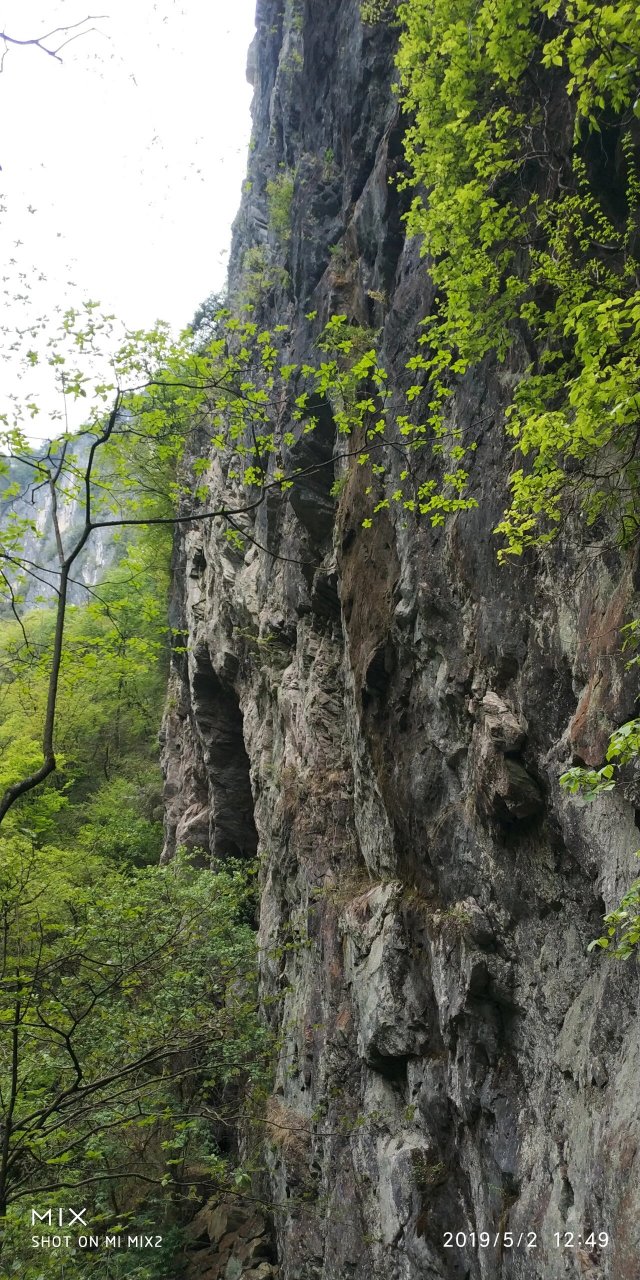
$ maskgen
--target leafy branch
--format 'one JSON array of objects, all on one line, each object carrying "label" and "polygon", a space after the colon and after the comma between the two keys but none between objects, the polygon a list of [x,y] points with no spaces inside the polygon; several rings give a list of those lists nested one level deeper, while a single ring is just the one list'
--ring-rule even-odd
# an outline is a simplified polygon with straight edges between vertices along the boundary
[{"label": "leafy branch", "polygon": [[[30,365],[45,361],[60,378],[65,397],[90,400],[91,420],[77,433],[66,432],[37,453],[29,448],[22,405],[16,408],[13,423],[5,419],[4,457],[9,482],[1,496],[5,506],[0,551],[8,607],[19,617],[21,576],[55,582],[56,610],[39,763],[9,783],[0,801],[0,824],[18,800],[36,789],[56,771],[56,717],[70,584],[78,579],[73,569],[95,531],[163,528],[219,520],[227,525],[226,539],[238,548],[245,540],[261,546],[248,525],[271,492],[283,494],[341,464],[354,462],[370,471],[369,495],[382,488],[387,472],[385,450],[397,458],[399,477],[392,491],[372,503],[372,515],[396,502],[405,511],[428,515],[433,525],[443,523],[445,514],[476,505],[465,493],[464,451],[454,436],[440,486],[435,479],[418,482],[411,455],[431,444],[435,455],[444,453],[443,433],[432,442],[429,427],[414,413],[392,415],[386,372],[380,367],[370,333],[348,323],[345,315],[333,316],[318,339],[316,364],[287,363],[281,326],[272,333],[223,309],[214,319],[208,346],[186,334],[175,343],[162,325],[149,333],[128,333],[110,360],[112,378],[99,382],[92,372],[102,341],[111,341],[113,318],[97,316],[95,303],[88,302],[84,313],[66,312],[61,335],[48,335],[43,355],[33,345],[26,354]],[[56,568],[25,553],[24,540],[38,535],[33,519],[25,514],[24,483],[11,475],[15,464],[32,475],[31,496],[46,492]],[[329,455],[307,462],[300,444],[330,415],[336,437]],[[187,441],[203,430],[208,434],[213,457],[197,458],[183,476],[181,471]],[[208,474],[216,465],[216,455],[221,459],[222,494],[216,504],[210,506]],[[77,351],[90,355],[89,372],[76,365]],[[79,514],[68,530],[63,518],[71,505]],[[405,398],[410,406],[422,389],[412,385]],[[340,436],[348,436],[350,448],[339,448]],[[397,422],[400,440],[391,438]],[[34,343],[37,330],[25,336]]]}]

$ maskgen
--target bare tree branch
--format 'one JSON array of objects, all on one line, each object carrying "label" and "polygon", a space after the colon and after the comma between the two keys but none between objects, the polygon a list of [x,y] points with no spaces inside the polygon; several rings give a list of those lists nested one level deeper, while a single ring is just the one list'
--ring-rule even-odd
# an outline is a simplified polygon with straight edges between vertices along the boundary
[{"label": "bare tree branch", "polygon": [[[108,15],[88,15],[83,19],[75,23],[55,28],[37,37],[19,39],[10,35],[5,31],[0,31],[0,39],[4,44],[5,48],[0,59],[0,73],[3,69],[5,56],[10,46],[36,48],[58,62],[62,62],[61,51],[73,41],[98,29],[94,27],[86,27],[87,23],[106,19]],[[52,47],[44,42],[50,41],[57,36],[66,37]],[[69,35],[70,31],[76,34]]]}]

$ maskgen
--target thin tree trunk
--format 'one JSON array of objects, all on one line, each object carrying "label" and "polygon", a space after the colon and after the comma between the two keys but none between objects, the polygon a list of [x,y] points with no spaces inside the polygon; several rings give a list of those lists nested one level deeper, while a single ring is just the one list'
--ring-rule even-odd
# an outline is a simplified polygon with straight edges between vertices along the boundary
[{"label": "thin tree trunk", "polygon": [[8,786],[0,802],[0,824],[18,798],[34,789],[57,769],[54,748],[54,737],[55,717],[62,653],[68,591],[69,566],[65,565],[61,570],[52,659],[49,678],[46,709],[42,743],[43,763],[36,771],[19,781]]}]

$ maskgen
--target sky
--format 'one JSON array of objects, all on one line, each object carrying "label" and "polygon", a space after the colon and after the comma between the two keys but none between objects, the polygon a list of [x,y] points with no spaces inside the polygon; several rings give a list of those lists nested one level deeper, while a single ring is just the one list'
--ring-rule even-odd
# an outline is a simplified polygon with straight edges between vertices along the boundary
[{"label": "sky", "polygon": [[[2,319],[5,328],[22,324],[27,306],[44,315],[91,297],[132,328],[148,327],[159,317],[180,328],[188,323],[201,300],[224,284],[231,225],[238,206],[246,167],[251,91],[245,76],[247,50],[254,31],[255,0],[46,0],[1,0],[0,29],[19,39],[38,37],[56,26],[82,22],[76,39],[61,50],[61,63],[34,47],[9,47],[0,72],[0,177],[3,280]],[[54,36],[44,43],[54,48],[65,36]],[[4,368],[4,392],[13,375]]]}]

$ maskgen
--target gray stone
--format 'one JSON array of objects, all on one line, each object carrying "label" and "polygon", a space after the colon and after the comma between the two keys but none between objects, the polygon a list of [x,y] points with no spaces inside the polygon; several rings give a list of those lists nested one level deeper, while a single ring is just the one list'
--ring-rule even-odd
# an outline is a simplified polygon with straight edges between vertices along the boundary
[{"label": "gray stone", "polygon": [[[322,469],[290,498],[272,494],[246,524],[257,545],[247,555],[230,555],[219,525],[177,531],[172,618],[186,637],[188,654],[174,654],[164,735],[168,858],[182,841],[260,855],[261,992],[281,1038],[264,1155],[279,1261],[264,1260],[248,1274],[292,1280],[560,1280],[582,1274],[603,1280],[637,1280],[640,1207],[637,964],[612,965],[586,947],[637,872],[633,790],[581,807],[559,789],[558,775],[575,758],[600,763],[608,732],[631,715],[636,685],[619,650],[619,621],[639,614],[633,555],[610,550],[585,570],[584,533],[570,517],[555,546],[515,567],[498,566],[492,530],[504,511],[512,448],[502,429],[505,394],[530,357],[516,344],[504,362],[487,361],[461,378],[451,402],[452,423],[478,445],[471,486],[479,505],[435,531],[393,508],[362,529],[369,507],[361,468],[335,463],[331,407],[325,404],[320,434],[295,440],[291,457]],[[394,415],[434,292],[418,242],[404,239],[404,197],[390,181],[401,165],[400,122],[393,94],[393,25],[361,25],[358,0],[296,6],[261,0],[252,58],[254,138],[245,197],[235,226],[230,281],[237,288],[246,250],[261,244],[287,276],[265,290],[255,308],[257,323],[288,325],[292,359],[306,359],[323,319],[338,310],[359,324],[379,326]],[[278,245],[267,225],[266,184],[281,164],[296,172],[290,239]],[[594,1259],[553,1248],[553,1234],[587,1227],[609,1231],[612,1246]],[[481,1229],[537,1233],[538,1250],[476,1249],[468,1240]],[[220,457],[211,459],[211,502],[218,501],[224,480]],[[464,1248],[444,1250],[444,1231],[467,1233]],[[429,452],[416,455],[418,480],[431,478]],[[335,474],[347,476],[338,496],[331,493]]]}]

